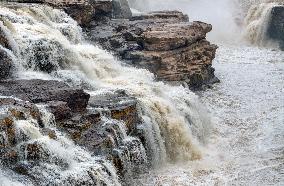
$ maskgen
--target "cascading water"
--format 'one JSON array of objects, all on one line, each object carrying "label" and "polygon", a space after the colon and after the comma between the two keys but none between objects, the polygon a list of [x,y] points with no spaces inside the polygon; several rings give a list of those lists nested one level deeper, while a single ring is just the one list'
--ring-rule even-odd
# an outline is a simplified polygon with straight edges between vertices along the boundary
[{"label": "cascading water", "polygon": [[[5,30],[6,36],[13,45],[14,64],[15,68],[14,77],[22,79],[55,79],[66,82],[71,85],[86,88],[90,92],[106,92],[119,89],[123,89],[138,99],[138,108],[143,121],[142,129],[145,135],[147,148],[153,166],[159,166],[169,161],[195,160],[201,158],[201,144],[205,144],[211,128],[210,120],[195,94],[182,87],[173,87],[160,82],[155,82],[153,74],[147,71],[126,66],[117,60],[110,54],[96,46],[86,43],[82,37],[81,30],[73,20],[62,11],[45,6],[31,5],[23,5],[19,6],[0,6],[1,29]],[[117,178],[112,167],[99,158],[91,156],[88,152],[75,145],[60,132],[55,129],[58,140],[49,139],[41,133],[36,122],[32,120],[24,121],[18,120],[16,124],[17,130],[26,139],[18,148],[24,148],[31,143],[36,143],[43,151],[43,158],[47,160],[31,170],[33,175],[44,184],[71,184],[73,179],[82,178],[82,183],[91,183],[95,182],[118,185]],[[117,147],[128,145],[138,147],[136,156],[145,157],[145,152],[137,140],[126,136],[123,131],[123,125],[117,121],[105,119],[105,124],[118,125],[116,129],[120,136],[112,136],[122,138]],[[26,155],[22,154],[21,159],[25,161]],[[135,154],[135,148],[133,152],[125,151]],[[44,157],[45,153],[49,158]]]},{"label": "cascading water", "polygon": [[[277,49],[266,48],[257,46],[267,44],[264,34],[271,9],[275,4],[283,3],[283,0],[242,0],[236,1],[235,7],[228,6],[229,1],[218,0],[214,1],[198,0],[177,0],[155,1],[145,0],[138,5],[140,1],[130,0],[135,9],[146,11],[159,10],[164,8],[181,10],[191,16],[194,8],[201,13],[194,19],[201,20],[209,14],[210,18],[207,22],[213,25],[213,32],[224,30],[228,22],[234,24],[239,28],[228,32],[219,32],[226,36],[212,38],[220,44],[214,63],[217,77],[220,78],[221,83],[213,86],[213,89],[201,92],[201,98],[207,105],[214,116],[213,121],[215,126],[202,160],[162,168],[141,176],[137,181],[135,185],[183,185],[187,186],[194,185],[237,185],[254,186],[283,185],[284,181],[283,172],[284,168],[283,143],[284,132],[283,128],[284,118],[283,92],[284,88],[284,52]],[[227,20],[219,17],[219,13],[230,14]],[[228,42],[223,38],[228,38],[233,41],[237,38],[244,42]],[[215,24],[221,21],[221,25]]]},{"label": "cascading water", "polygon": [[211,33],[209,33],[209,39],[215,41],[213,42],[232,43],[249,42],[253,44],[263,46],[268,45],[270,46],[274,44],[268,40],[266,36],[267,27],[270,16],[271,9],[275,6],[283,2],[283,0],[218,0],[214,1],[208,0],[168,0],[164,1],[160,0],[153,1],[149,0],[129,0],[131,6],[135,9],[137,9],[143,12],[159,10],[179,10],[188,14],[190,20],[199,20],[213,25],[213,29]]},{"label": "cascading water", "polygon": [[[93,156],[88,152],[76,145],[61,132],[56,129],[54,115],[48,112],[43,105],[37,105],[40,109],[42,117],[42,124],[47,129],[54,131],[56,139],[51,138],[45,135],[39,126],[39,123],[29,115],[25,115],[26,120],[16,119],[14,121],[17,145],[16,149],[21,167],[28,167],[28,173],[33,178],[29,180],[23,176],[18,176],[13,172],[11,178],[7,177],[3,167],[1,170],[5,173],[0,175],[0,185],[47,185],[72,185],[77,184],[106,185],[114,185],[112,186],[120,185],[116,172],[112,165],[102,158]],[[3,110],[0,114],[4,114],[9,111]]]},{"label": "cascading water", "polygon": [[247,8],[243,11],[247,11],[246,16],[244,22],[244,38],[254,45],[263,46],[273,46],[273,45],[277,47],[276,44],[267,37],[267,30],[271,15],[271,12],[272,8],[279,4],[282,1],[278,1],[277,0],[273,1],[260,1],[257,3],[250,3],[250,6],[244,6]]}]

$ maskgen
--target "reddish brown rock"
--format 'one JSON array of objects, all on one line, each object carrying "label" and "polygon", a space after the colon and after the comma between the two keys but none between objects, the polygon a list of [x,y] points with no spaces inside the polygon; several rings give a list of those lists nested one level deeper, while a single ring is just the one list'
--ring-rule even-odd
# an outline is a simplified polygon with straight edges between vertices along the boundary
[{"label": "reddish brown rock", "polygon": [[181,83],[185,82],[191,89],[199,88],[207,84],[211,84],[218,81],[214,74],[214,69],[212,66],[212,62],[215,57],[217,46],[212,44],[206,40],[206,34],[212,30],[212,25],[200,22],[188,22],[188,17],[180,12],[174,11],[160,11],[133,17],[129,20],[111,20],[105,24],[94,23],[91,34],[92,40],[100,43],[106,50],[111,50],[122,59],[135,66],[141,68],[145,68],[155,74],[158,80],[163,80],[176,83]]},{"label": "reddish brown rock", "polygon": [[48,102],[48,108],[50,112],[54,114],[56,122],[57,121],[58,121],[66,119],[71,118],[72,114],[72,111],[69,107],[67,103],[68,102],[58,101],[52,101]]}]

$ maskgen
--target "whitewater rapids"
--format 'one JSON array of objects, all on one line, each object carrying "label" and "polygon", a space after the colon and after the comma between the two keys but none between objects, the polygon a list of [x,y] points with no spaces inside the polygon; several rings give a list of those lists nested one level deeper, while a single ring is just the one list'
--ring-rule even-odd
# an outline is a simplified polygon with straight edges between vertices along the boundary
[{"label": "whitewater rapids", "polygon": [[[65,82],[73,86],[87,89],[90,94],[105,93],[120,89],[126,90],[129,95],[137,97],[139,113],[143,120],[143,129],[145,134],[149,158],[152,166],[159,167],[168,162],[190,161],[202,158],[202,154],[203,144],[206,144],[211,128],[211,121],[206,111],[200,103],[197,96],[189,90],[181,86],[177,87],[170,86],[162,82],[155,82],[154,75],[146,70],[138,69],[124,65],[110,54],[95,45],[87,43],[83,38],[81,30],[75,21],[62,11],[47,6],[37,5],[26,5],[22,4],[21,6],[0,6],[0,16],[3,24],[0,24],[1,28],[8,39],[13,51],[8,53],[14,58],[15,73],[13,74],[15,78],[24,79],[45,79],[49,80],[54,79]],[[23,126],[31,126],[27,129],[20,129],[28,132],[32,137],[34,136],[44,144],[49,151],[54,152],[56,151],[51,144],[40,133],[36,132],[38,128],[36,124],[28,122]],[[52,175],[47,176],[43,172],[39,177],[40,180],[48,179],[53,181]],[[80,176],[84,172],[79,166],[77,170],[71,170]],[[87,162],[94,163],[92,159],[96,159],[96,157],[91,157],[85,152],[88,158]],[[113,180],[113,185],[117,185],[117,177],[112,175]],[[78,149],[83,157],[83,152],[72,144],[70,149]],[[61,151],[67,152],[63,145]],[[48,171],[52,171],[52,166]],[[55,183],[61,183],[61,179],[59,181]]]},{"label": "whitewater rapids", "polygon": [[179,185],[183,186],[198,185],[214,185],[218,186],[227,185],[260,186],[275,185],[279,186],[284,184],[284,116],[284,52],[276,50],[245,46],[222,45],[219,49],[215,61],[216,75],[220,78],[221,83],[213,87],[213,89],[200,93],[202,101],[207,105],[214,117],[214,133],[209,141],[209,145],[206,147],[207,152],[202,161],[191,162],[186,165],[182,164],[172,165],[143,176],[137,181],[137,185]]}]

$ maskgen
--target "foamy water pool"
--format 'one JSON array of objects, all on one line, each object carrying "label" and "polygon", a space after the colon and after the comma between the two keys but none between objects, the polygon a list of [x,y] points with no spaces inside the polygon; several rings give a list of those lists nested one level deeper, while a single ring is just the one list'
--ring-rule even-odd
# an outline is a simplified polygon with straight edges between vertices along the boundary
[{"label": "foamy water pool", "polygon": [[284,51],[243,46],[232,46],[226,45],[220,47],[214,63],[216,70],[216,74],[220,79],[222,83],[216,85],[212,88],[200,93],[201,99],[207,106],[211,113],[215,126],[210,142],[203,150],[203,159],[199,161],[166,166],[142,176],[138,179],[137,184],[146,185],[180,186],[195,185],[266,185],[284,185]]}]

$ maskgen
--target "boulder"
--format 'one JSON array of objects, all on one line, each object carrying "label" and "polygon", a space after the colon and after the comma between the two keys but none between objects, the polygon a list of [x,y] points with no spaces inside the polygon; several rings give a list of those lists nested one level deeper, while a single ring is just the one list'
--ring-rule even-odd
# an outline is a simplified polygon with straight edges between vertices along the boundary
[{"label": "boulder", "polygon": [[172,24],[168,24],[162,27],[154,27],[150,30],[143,33],[142,38],[143,38],[142,43],[145,49],[145,50],[154,51],[168,51],[191,45],[203,39],[205,39],[206,35],[210,30],[211,32],[212,27],[211,25],[200,22],[193,22],[192,24],[182,23]]},{"label": "boulder", "polygon": [[[134,98],[129,96],[123,91],[117,91],[113,92],[109,92],[101,95],[94,95],[90,98],[89,103],[89,108],[86,113],[77,114],[73,114],[71,118],[65,117],[64,119],[56,120],[59,127],[65,130],[70,134],[71,138],[76,141],[80,141],[83,133],[88,132],[93,127],[94,131],[90,133],[96,137],[101,132],[102,124],[101,117],[105,116],[119,121],[120,120],[124,122],[126,126],[126,133],[129,134],[136,130],[137,125],[142,122],[140,117],[139,117],[136,105],[137,105],[137,100]],[[95,142],[98,143],[98,141]]]},{"label": "boulder", "polygon": [[284,4],[283,6],[279,5],[272,8],[271,13],[270,22],[269,20],[267,34],[268,38],[269,38],[277,42],[282,50],[284,50]]},{"label": "boulder", "polygon": [[218,81],[214,75],[214,70],[211,65],[212,61],[214,58],[217,47],[215,45],[211,45],[207,40],[201,40],[191,45],[177,49],[168,51],[138,51],[130,52],[126,55],[126,59],[132,60],[136,66],[141,67],[145,67],[156,75],[159,80],[164,80],[172,82],[176,82],[183,81],[187,83],[190,88],[194,89],[200,87],[204,84],[209,84],[214,83],[211,81]]},{"label": "boulder", "polygon": [[140,123],[140,118],[139,118],[136,106],[137,104],[137,100],[133,97],[127,95],[125,91],[121,90],[117,90],[119,91],[104,93],[106,94],[93,96],[90,99],[89,104],[92,108],[101,109],[106,109],[111,113],[109,113],[111,118],[124,121],[127,127],[129,133],[135,129],[137,124]]},{"label": "boulder", "polygon": [[46,103],[50,101],[61,101],[66,102],[68,106],[72,111],[77,112],[81,112],[85,111],[87,106],[90,95],[86,93],[81,89],[77,89],[69,87],[68,85],[62,82],[51,80],[9,80],[5,81],[0,81],[0,95],[7,96],[13,96],[23,100],[28,101],[34,103]]},{"label": "boulder", "polygon": [[72,112],[72,111],[68,105],[68,103],[67,102],[59,101],[51,101],[47,103],[47,106],[50,112],[53,113],[56,121],[59,121],[71,118],[73,113]]}]

